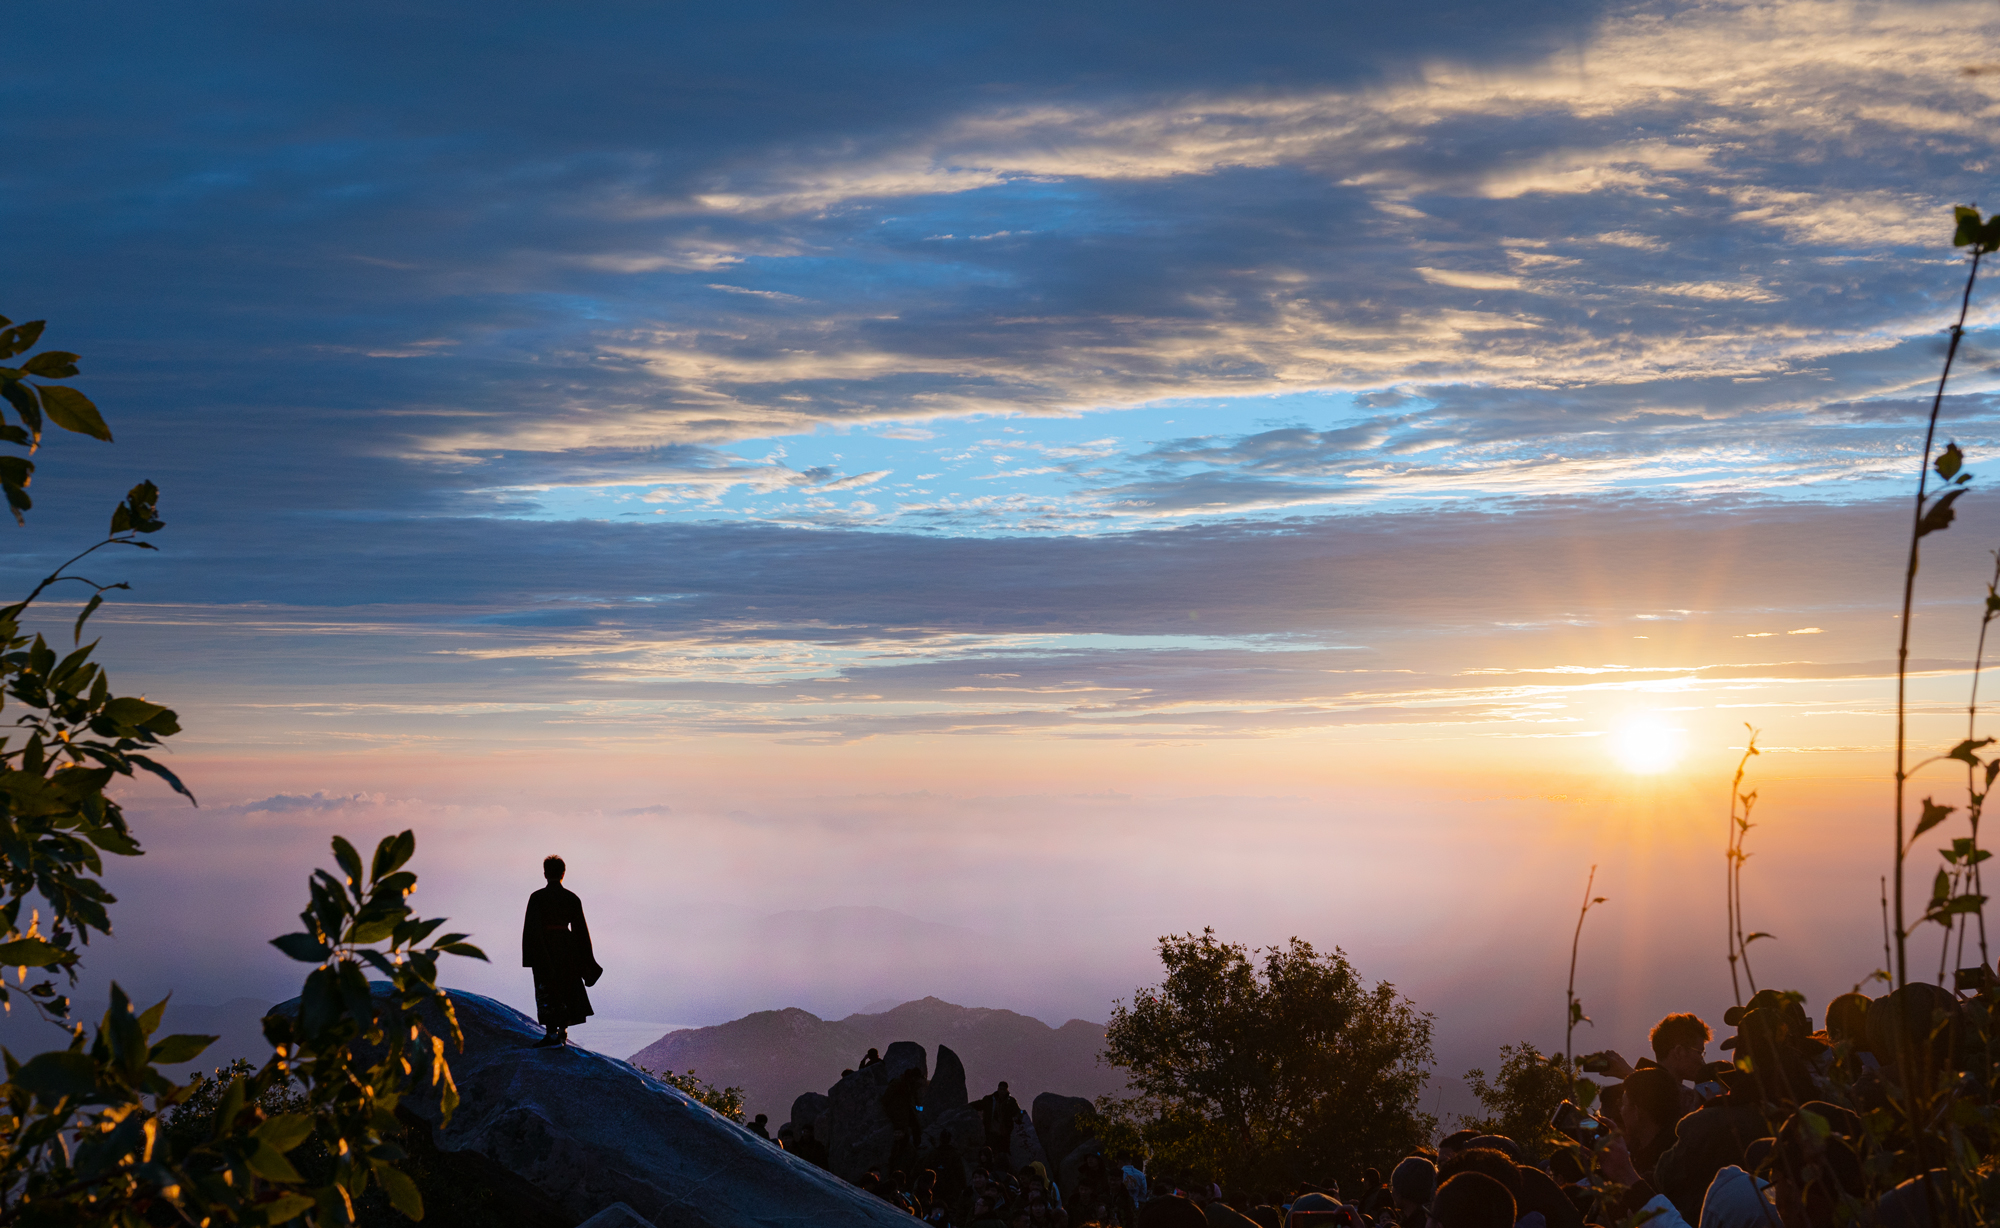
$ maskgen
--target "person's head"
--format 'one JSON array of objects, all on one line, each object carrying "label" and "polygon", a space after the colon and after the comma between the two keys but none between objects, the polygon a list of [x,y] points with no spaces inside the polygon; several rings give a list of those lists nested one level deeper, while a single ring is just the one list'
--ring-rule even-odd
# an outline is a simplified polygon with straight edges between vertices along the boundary
[{"label": "person's head", "polygon": [[1439,1188],[1431,1209],[1430,1222],[1438,1228],[1511,1228],[1517,1218],[1515,1197],[1504,1184],[1483,1172],[1465,1171],[1449,1177]]},{"label": "person's head", "polygon": [[1467,1149],[1483,1148],[1501,1151],[1517,1164],[1521,1163],[1523,1158],[1518,1144],[1507,1136],[1491,1134],[1482,1134],[1466,1143]]},{"label": "person's head", "polygon": [[1440,1190],[1456,1175],[1469,1172],[1482,1173],[1501,1184],[1510,1195],[1518,1198],[1521,1192],[1521,1180],[1518,1166],[1505,1153],[1495,1149],[1468,1147],[1439,1166]]},{"label": "person's head", "polygon": [[1420,1228],[1422,1221],[1417,1217],[1428,1208],[1435,1195],[1437,1178],[1437,1169],[1427,1158],[1412,1156],[1401,1161],[1392,1171],[1389,1182],[1399,1221],[1416,1224]]},{"label": "person's head", "polygon": [[1378,1169],[1369,1167],[1364,1170],[1363,1179],[1364,1185],[1372,1188],[1381,1185],[1381,1177]]},{"label": "person's head", "polygon": [[1313,1221],[1304,1217],[1312,1214],[1336,1211],[1341,1205],[1338,1200],[1324,1193],[1312,1191],[1301,1194],[1292,1200],[1287,1223],[1308,1223]]},{"label": "person's head", "polygon": [[1466,1129],[1458,1131],[1447,1136],[1439,1142],[1437,1152],[1440,1165],[1470,1145],[1471,1140],[1479,1136],[1479,1131]]},{"label": "person's head", "polygon": [[1629,1144],[1635,1148],[1644,1147],[1663,1131],[1671,1130],[1681,1115],[1680,1084],[1678,1079],[1665,1067],[1654,1067],[1636,1071],[1622,1082],[1619,1123]]},{"label": "person's head", "polygon": [[1858,991],[1840,995],[1829,1002],[1826,1009],[1826,1024],[1829,1038],[1836,1044],[1846,1041],[1854,1041],[1865,1047],[1867,1040],[1867,1021],[1870,998]]},{"label": "person's head", "polygon": [[1656,1061],[1678,1080],[1697,1080],[1702,1076],[1707,1046],[1712,1038],[1711,1028],[1702,1020],[1691,1012],[1666,1016],[1651,1030],[1650,1039]]},{"label": "person's head", "polygon": [[1005,1080],[998,1082],[997,1092],[1003,1094],[1008,1091],[1008,1084]]},{"label": "person's head", "polygon": [[1953,994],[1936,985],[1913,981],[1871,1003],[1867,1018],[1868,1049],[1885,1065],[1896,1067],[1900,1077],[1905,1061],[1915,1061],[1917,1069],[1908,1073],[1920,1083],[1951,1065],[1952,1054],[1959,1041],[1963,1014]]},{"label": "person's head", "polygon": [[551,883],[559,882],[564,878],[566,867],[564,860],[558,855],[552,854],[544,858],[543,871],[546,880]]},{"label": "person's head", "polygon": [[865,1056],[868,1058],[879,1058],[879,1053],[877,1048],[872,1047],[867,1049]]},{"label": "person's head", "polygon": [[759,1113],[754,1116],[754,1123],[760,1126],[765,1126],[768,1122],[768,1114]]}]

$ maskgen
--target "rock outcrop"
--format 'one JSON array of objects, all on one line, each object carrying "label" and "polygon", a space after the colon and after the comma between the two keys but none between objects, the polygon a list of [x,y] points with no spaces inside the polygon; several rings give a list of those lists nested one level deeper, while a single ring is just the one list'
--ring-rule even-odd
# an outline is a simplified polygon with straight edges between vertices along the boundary
[{"label": "rock outcrop", "polygon": [[895,1129],[882,1101],[892,1086],[908,1076],[916,1082],[913,1104],[922,1104],[927,1061],[923,1046],[904,1040],[888,1046],[880,1061],[850,1074],[828,1089],[826,1110],[815,1122],[815,1135],[829,1146],[828,1164],[830,1171],[851,1182],[872,1169],[889,1164],[895,1156]]},{"label": "rock outcrop", "polygon": [[1062,1188],[1073,1188],[1076,1175],[1057,1171],[1069,1163],[1070,1157],[1085,1143],[1092,1140],[1096,1132],[1096,1110],[1089,1099],[1044,1092],[1033,1100],[1030,1113],[1037,1134],[1051,1163],[1051,1175],[1065,1183]]},{"label": "rock outcrop", "polygon": [[[909,1219],[875,1198],[804,1162],[627,1063],[574,1047],[539,1049],[528,1047],[543,1034],[540,1026],[519,1012],[481,995],[450,991],[465,1038],[465,1049],[447,1056],[462,1102],[448,1126],[433,1130],[436,1145],[445,1152],[475,1151],[543,1191],[578,1222],[609,1212],[609,1223],[674,1228],[799,1228],[838,1225],[860,1228],[908,1228]],[[437,1110],[414,1097],[405,1105],[435,1125]],[[622,1202],[631,1218],[612,1210]],[[296,1011],[296,1000],[276,1009]]]},{"label": "rock outcrop", "polygon": [[806,1126],[814,1125],[825,1112],[830,1102],[828,1096],[815,1092],[805,1092],[794,1099],[788,1121],[795,1133]]},{"label": "rock outcrop", "polygon": [[924,1103],[925,1118],[940,1117],[968,1105],[969,1099],[964,1066],[957,1054],[949,1046],[939,1045],[936,1052],[935,1068],[931,1075]]}]

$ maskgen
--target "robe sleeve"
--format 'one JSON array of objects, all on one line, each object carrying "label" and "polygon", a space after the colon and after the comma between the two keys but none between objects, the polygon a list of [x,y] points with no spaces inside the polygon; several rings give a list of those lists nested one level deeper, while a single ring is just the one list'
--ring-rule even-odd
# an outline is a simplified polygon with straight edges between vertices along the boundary
[{"label": "robe sleeve", "polygon": [[603,969],[595,961],[590,934],[580,900],[577,900],[573,933],[574,950],[578,963],[578,971],[582,973],[586,986],[594,986],[603,973]]},{"label": "robe sleeve", "polygon": [[525,911],[522,944],[522,966],[527,967],[534,967],[538,961],[539,951],[538,933],[539,893],[531,894]]}]

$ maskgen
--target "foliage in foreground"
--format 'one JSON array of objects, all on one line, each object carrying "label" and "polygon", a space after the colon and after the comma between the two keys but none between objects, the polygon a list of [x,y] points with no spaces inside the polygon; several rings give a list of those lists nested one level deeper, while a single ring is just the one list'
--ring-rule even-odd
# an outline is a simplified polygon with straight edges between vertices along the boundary
[{"label": "foliage in foreground", "polygon": [[[143,852],[107,786],[142,769],[193,799],[175,775],[150,756],[179,726],[174,712],[146,699],[116,696],[80,634],[108,591],[123,587],[69,574],[69,567],[106,546],[154,547],[140,537],[160,530],[157,491],[149,481],[136,486],[113,512],[107,537],[60,566],[22,601],[0,610],[0,699],[15,715],[0,749],[0,963],[15,969],[27,1003],[69,1032],[68,1046],[24,1060],[2,1050],[7,1080],[0,1087],[0,1225],[63,1225],[352,1223],[359,1199],[373,1188],[412,1220],[423,1217],[422,1197],[404,1172],[398,1104],[413,1093],[434,1096],[448,1117],[457,1099],[444,1059],[446,1039],[462,1044],[449,999],[435,985],[440,954],[485,957],[455,933],[429,941],[443,921],[419,919],[409,907],[415,839],[409,831],[381,840],[367,866],[345,838],[332,840],[339,872],[315,871],[301,932],[274,941],[285,954],[310,964],[296,1017],[272,1016],[264,1024],[275,1053],[259,1070],[234,1070],[225,1088],[201,1079],[178,1085],[159,1069],[198,1058],[214,1037],[158,1034],[166,1002],[140,1011],[117,984],[93,1033],[68,1019],[71,1004],[50,979],[26,986],[30,966],[74,978],[91,933],[110,934],[113,897],[102,885],[103,858]],[[111,436],[94,406],[73,388],[30,382],[75,376],[77,355],[45,351],[0,372],[0,395],[21,423],[0,422],[0,442],[36,449],[44,421],[107,441]],[[64,655],[20,629],[21,618],[45,590],[79,582],[93,591],[72,626],[73,650]],[[0,456],[0,490],[20,521],[34,465],[23,456]],[[0,360],[11,361],[35,345],[44,324],[0,322]],[[207,1129],[174,1129],[177,1112],[202,1096]],[[310,1178],[294,1162],[310,1141],[331,1161]],[[21,917],[32,896],[49,908],[46,928],[38,908]],[[388,982],[371,989],[369,970]]]},{"label": "foliage in foreground", "polygon": [[1387,982],[1367,986],[1340,950],[1323,955],[1301,939],[1257,951],[1217,940],[1211,928],[1199,934],[1162,937],[1159,948],[1166,979],[1114,1008],[1106,1033],[1105,1063],[1126,1068],[1134,1096],[1098,1100],[1113,1140],[1128,1140],[1173,1171],[1197,1180],[1221,1180],[1236,1189],[1280,1188],[1313,1174],[1389,1166],[1434,1133],[1436,1120],[1420,1110],[1419,1099],[1432,1058],[1432,1016],[1419,1012]]}]

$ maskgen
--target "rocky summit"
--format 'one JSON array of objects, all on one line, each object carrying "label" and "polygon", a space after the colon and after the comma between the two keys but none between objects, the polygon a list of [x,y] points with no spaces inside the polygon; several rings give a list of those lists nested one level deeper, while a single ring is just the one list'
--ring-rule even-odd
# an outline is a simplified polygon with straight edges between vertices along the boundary
[{"label": "rocky summit", "polygon": [[[575,1222],[681,1228],[771,1228],[907,1226],[910,1220],[875,1198],[781,1149],[627,1063],[574,1047],[531,1049],[543,1029],[520,1012],[487,997],[455,990],[449,993],[466,1039],[463,1051],[447,1055],[462,1101],[449,1125],[433,1132],[440,1150],[476,1153],[525,1180]],[[436,1125],[436,1106],[411,1105],[416,1113]]]}]

